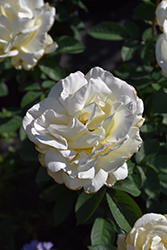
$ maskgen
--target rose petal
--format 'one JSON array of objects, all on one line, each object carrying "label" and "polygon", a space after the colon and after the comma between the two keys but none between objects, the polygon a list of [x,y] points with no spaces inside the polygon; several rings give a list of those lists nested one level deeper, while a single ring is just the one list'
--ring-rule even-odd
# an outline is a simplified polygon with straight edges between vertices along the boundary
[{"label": "rose petal", "polygon": [[158,23],[160,26],[163,26],[164,18],[165,20],[166,16],[167,2],[165,1],[161,1],[158,6],[156,10],[156,14]]},{"label": "rose petal", "polygon": [[[24,46],[26,50],[26,51],[33,52],[33,53],[42,49],[46,38],[46,32],[50,29],[54,22],[55,16],[55,8],[52,7],[47,4],[46,3],[43,7],[43,10],[41,14],[37,13],[35,14],[40,16],[41,17],[36,17],[37,19],[39,18],[40,20],[40,24],[39,28],[36,33],[29,42]],[[41,8],[40,11],[41,12]]]},{"label": "rose petal", "polygon": [[108,177],[108,173],[106,173],[103,169],[99,169],[99,172],[98,170],[95,176],[92,180],[87,181],[84,186],[85,191],[89,193],[92,193],[97,191],[105,184]]},{"label": "rose petal", "polygon": [[49,170],[53,172],[57,172],[63,169],[69,164],[68,160],[63,157],[58,151],[53,149],[49,149],[46,154],[45,157],[45,161],[47,166]]},{"label": "rose petal", "polygon": [[127,250],[125,242],[125,234],[118,234],[117,245],[118,245],[118,249],[116,250]]},{"label": "rose petal", "polygon": [[125,163],[121,166],[118,167],[116,171],[112,171],[108,173],[110,174],[108,176],[107,182],[106,182],[109,187],[113,186],[117,180],[121,180],[125,179],[128,175],[128,171],[127,164]]}]

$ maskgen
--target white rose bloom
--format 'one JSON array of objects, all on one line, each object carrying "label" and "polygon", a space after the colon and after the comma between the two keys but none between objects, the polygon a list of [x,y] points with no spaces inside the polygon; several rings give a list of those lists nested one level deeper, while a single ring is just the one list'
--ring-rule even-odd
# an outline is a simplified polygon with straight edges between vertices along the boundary
[{"label": "white rose bloom", "polygon": [[32,67],[36,65],[38,61],[45,53],[49,53],[53,52],[57,48],[57,44],[53,42],[51,36],[47,34],[54,22],[55,16],[55,8],[48,5],[48,3],[44,3],[43,0],[0,0],[0,35],[1,33],[0,42],[0,61],[2,61],[8,57],[12,57],[12,65],[17,69],[23,69],[28,70]]},{"label": "white rose bloom", "polygon": [[167,77],[167,0],[162,0],[164,1],[161,1],[156,10],[157,20],[158,24],[159,24],[161,29],[163,32],[158,39],[156,45],[156,58],[159,65],[162,69],[162,71],[163,75]]},{"label": "white rose bloom", "polygon": [[134,88],[123,81],[115,77],[110,73],[96,66],[87,73],[86,77],[79,71],[70,75],[64,79],[59,81],[51,90],[47,98],[29,109],[23,120],[23,126],[30,140],[36,144],[36,149],[40,152],[39,159],[42,165],[46,167],[49,175],[58,183],[63,183],[71,189],[79,189],[83,186],[86,192],[94,192],[100,189],[103,185],[112,186],[118,180],[126,178],[128,173],[126,161],[138,150],[142,142],[139,133],[139,128],[142,124],[144,120],[142,117],[143,109],[143,102],[137,96]]},{"label": "white rose bloom", "polygon": [[167,248],[167,215],[156,214],[154,213],[149,213],[151,214],[146,214],[136,221],[133,228],[125,235],[123,234],[118,235],[118,239],[117,243],[118,245],[117,250],[166,250]]}]

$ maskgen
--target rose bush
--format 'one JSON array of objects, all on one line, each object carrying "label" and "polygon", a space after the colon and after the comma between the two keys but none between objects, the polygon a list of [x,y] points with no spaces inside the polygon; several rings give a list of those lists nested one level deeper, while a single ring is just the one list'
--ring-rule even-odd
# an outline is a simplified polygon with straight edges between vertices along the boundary
[{"label": "rose bush", "polygon": [[0,61],[2,61],[8,57],[12,57],[12,65],[17,69],[23,69],[28,70],[32,67],[35,66],[39,59],[46,53],[54,52],[57,47],[57,44],[53,42],[51,36],[47,34],[54,22],[55,16],[55,8],[48,5],[48,3],[44,3],[43,0],[10,0],[6,1],[2,0],[0,4],[0,31],[1,35],[0,42]]},{"label": "rose bush", "polygon": [[165,0],[164,0],[160,2],[156,10],[157,21],[160,27],[163,32],[158,39],[156,45],[156,58],[159,65],[162,69],[162,73],[167,77],[167,1]]},{"label": "rose bush", "polygon": [[88,72],[86,77],[79,71],[70,75],[64,79],[59,81],[51,90],[48,97],[28,110],[23,120],[23,126],[30,140],[36,144],[36,149],[40,152],[39,157],[40,163],[47,168],[48,173],[57,183],[64,183],[71,189],[78,189],[84,186],[85,192],[94,192],[100,189],[103,185],[112,186],[118,180],[126,178],[128,173],[126,161],[136,152],[141,145],[142,141],[139,135],[139,128],[142,124],[144,120],[142,117],[143,109],[143,101],[137,97],[135,89],[123,81],[115,77],[109,72],[105,71],[99,67],[95,67]]},{"label": "rose bush", "polygon": [[135,223],[133,228],[127,233],[127,235],[122,234],[118,235],[118,243],[117,241],[118,246],[117,250],[163,250],[167,249],[167,215],[156,214],[154,213],[150,213],[144,215],[139,219]]}]

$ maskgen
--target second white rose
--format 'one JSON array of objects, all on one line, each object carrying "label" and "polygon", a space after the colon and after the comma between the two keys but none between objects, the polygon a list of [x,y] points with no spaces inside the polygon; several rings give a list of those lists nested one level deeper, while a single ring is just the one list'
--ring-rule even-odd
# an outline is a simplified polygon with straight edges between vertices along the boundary
[{"label": "second white rose", "polygon": [[54,22],[55,18],[55,8],[51,6],[50,7],[48,3],[44,3],[43,0],[10,0],[6,1],[0,1],[0,32],[1,36],[0,43],[0,61],[2,61],[8,57],[12,57],[12,65],[17,69],[23,69],[28,70],[33,67],[44,54],[52,52],[57,48],[57,44],[53,42],[51,36],[47,34]]},{"label": "second white rose", "polygon": [[165,215],[158,214],[154,213],[150,213],[144,215],[136,221],[136,222],[133,227],[126,235],[122,234],[118,235],[118,240],[117,242],[118,246],[117,250],[166,250],[167,248],[167,216]]},{"label": "second white rose", "polygon": [[29,109],[23,121],[23,126],[30,140],[36,144],[36,149],[40,152],[39,159],[42,165],[47,168],[48,174],[55,179],[56,182],[63,183],[71,189],[79,189],[84,187],[85,191],[89,193],[98,191],[104,185],[111,187],[118,180],[126,179],[128,173],[126,161],[138,150],[142,142],[139,133],[139,128],[142,124],[144,120],[142,117],[143,109],[143,101],[137,97],[135,89],[123,81],[115,77],[109,72],[105,71],[99,67],[95,67],[88,72],[85,76],[79,71],[58,82],[52,89],[47,98]]}]

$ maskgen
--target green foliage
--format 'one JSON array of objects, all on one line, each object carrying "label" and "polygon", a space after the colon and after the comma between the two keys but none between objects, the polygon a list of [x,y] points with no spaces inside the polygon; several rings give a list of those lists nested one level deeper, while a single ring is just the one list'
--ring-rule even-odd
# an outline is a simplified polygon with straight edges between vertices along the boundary
[{"label": "green foliage", "polygon": [[94,245],[106,245],[111,246],[113,244],[114,240],[114,229],[112,223],[108,220],[101,218],[97,218],[94,223],[91,233],[91,244]]},{"label": "green foliage", "polygon": [[121,26],[116,23],[112,22],[102,22],[94,27],[89,31],[89,35],[90,35],[95,38],[99,39],[108,40],[116,40],[114,41],[123,40],[126,36],[127,34],[125,29]]},{"label": "green foliage", "polygon": [[7,96],[8,94],[8,88],[6,84],[2,82],[0,84],[0,97]]},{"label": "green foliage", "polygon": [[118,190],[108,190],[108,193],[107,191],[106,196],[110,210],[119,226],[126,232],[128,232],[132,226],[133,226],[135,221],[142,216],[141,210],[140,209],[130,196],[123,192]]},{"label": "green foliage", "polygon": [[80,224],[86,222],[95,211],[100,203],[105,193],[105,189],[103,186],[98,192],[91,194],[87,194],[83,192],[82,192],[78,198],[77,202],[76,203],[75,209],[77,221],[77,224]]},{"label": "green foliage", "polygon": [[140,3],[134,10],[135,16],[139,19],[147,21],[153,21],[155,12],[155,6],[152,2],[148,1],[147,1]]},{"label": "green foliage", "polygon": [[59,45],[59,46],[55,53],[57,54],[62,53],[80,53],[84,51],[85,47],[85,46],[72,37],[63,36],[61,37],[57,40],[57,41]]}]

